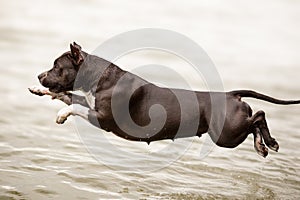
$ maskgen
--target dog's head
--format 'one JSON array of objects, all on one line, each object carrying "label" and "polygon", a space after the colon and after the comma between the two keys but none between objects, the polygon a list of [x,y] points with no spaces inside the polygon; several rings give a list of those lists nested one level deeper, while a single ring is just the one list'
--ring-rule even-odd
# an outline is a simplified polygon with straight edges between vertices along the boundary
[{"label": "dog's head", "polygon": [[65,53],[56,59],[54,62],[53,68],[48,71],[41,73],[38,77],[39,80],[41,84],[45,87],[49,88],[50,91],[58,93],[59,92],[63,92],[73,90],[75,80],[79,69],[84,60],[85,54],[81,49],[79,45],[74,42],[73,44],[70,44],[70,49],[72,50]]}]

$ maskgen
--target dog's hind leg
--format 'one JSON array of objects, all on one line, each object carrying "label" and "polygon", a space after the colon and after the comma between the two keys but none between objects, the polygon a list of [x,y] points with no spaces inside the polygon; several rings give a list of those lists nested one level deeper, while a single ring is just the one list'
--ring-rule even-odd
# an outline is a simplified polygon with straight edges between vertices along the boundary
[{"label": "dog's hind leg", "polygon": [[254,147],[258,154],[264,157],[266,157],[268,154],[268,150],[263,143],[262,138],[262,136],[259,128],[257,127],[255,127],[253,131],[254,139]]},{"label": "dog's hind leg", "polygon": [[259,128],[260,131],[262,135],[264,141],[267,146],[271,149],[277,152],[279,148],[279,146],[277,142],[274,138],[271,137],[267,124],[265,117],[265,113],[263,111],[259,111],[253,115],[251,119],[253,121],[253,125],[255,128]]}]

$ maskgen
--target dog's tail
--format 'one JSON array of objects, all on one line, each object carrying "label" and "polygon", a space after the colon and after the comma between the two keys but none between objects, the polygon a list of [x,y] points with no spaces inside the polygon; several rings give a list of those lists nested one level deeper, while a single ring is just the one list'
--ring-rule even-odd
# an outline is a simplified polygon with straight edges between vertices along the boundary
[{"label": "dog's tail", "polygon": [[234,96],[245,97],[249,97],[258,99],[262,100],[276,104],[286,105],[293,104],[300,104],[300,100],[282,100],[271,97],[254,91],[248,90],[237,90],[235,91],[228,92]]}]

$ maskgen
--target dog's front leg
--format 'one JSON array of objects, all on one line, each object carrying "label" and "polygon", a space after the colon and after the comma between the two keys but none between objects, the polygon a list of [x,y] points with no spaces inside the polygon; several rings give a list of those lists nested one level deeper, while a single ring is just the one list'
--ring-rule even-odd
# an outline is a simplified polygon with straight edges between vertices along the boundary
[{"label": "dog's front leg", "polygon": [[30,92],[36,95],[41,96],[48,95],[52,96],[52,92],[49,91],[49,89],[41,86],[33,86],[28,88]]},{"label": "dog's front leg", "polygon": [[59,93],[55,93],[51,95],[52,97],[52,99],[57,99],[62,101],[68,105],[75,104],[79,104],[86,107],[90,107],[89,106],[87,102],[85,97],[83,96],[78,95],[70,93],[70,92],[66,93],[63,93],[65,94]]},{"label": "dog's front leg", "polygon": [[84,106],[89,107],[85,97],[70,93],[71,92],[64,92],[58,93],[50,92],[48,88],[45,88],[41,86],[33,86],[29,88],[28,88],[31,93],[41,96],[48,95],[52,97],[52,99],[57,99],[67,104],[68,105],[75,104],[79,104]]},{"label": "dog's front leg", "polygon": [[67,119],[70,115],[76,116],[76,115],[81,117],[87,120],[88,120],[89,110],[90,109],[86,107],[79,104],[72,104],[68,106],[63,108],[58,112],[56,120],[56,123],[61,124],[63,124]]}]

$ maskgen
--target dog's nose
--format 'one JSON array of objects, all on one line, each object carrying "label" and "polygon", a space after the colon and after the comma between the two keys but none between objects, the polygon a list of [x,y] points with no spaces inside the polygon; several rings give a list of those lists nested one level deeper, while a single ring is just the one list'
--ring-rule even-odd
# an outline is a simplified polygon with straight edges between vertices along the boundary
[{"label": "dog's nose", "polygon": [[38,79],[40,80],[47,76],[47,72],[43,72],[45,73],[40,73],[42,74],[38,75]]}]

